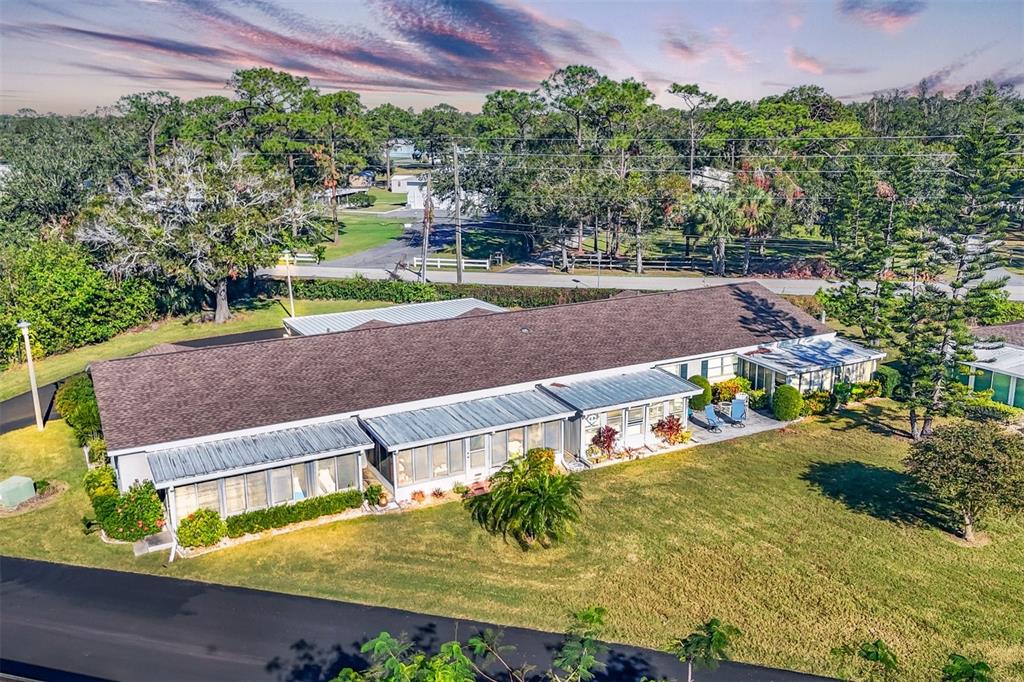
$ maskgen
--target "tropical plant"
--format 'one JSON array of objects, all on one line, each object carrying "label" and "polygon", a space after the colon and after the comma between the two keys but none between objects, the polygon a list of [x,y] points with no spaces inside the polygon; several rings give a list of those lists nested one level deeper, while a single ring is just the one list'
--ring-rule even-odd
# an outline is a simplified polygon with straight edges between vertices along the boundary
[{"label": "tropical plant", "polygon": [[384,489],[382,485],[378,484],[372,484],[367,486],[363,493],[365,501],[372,506],[379,506],[384,495]]},{"label": "tropical plant", "polygon": [[726,246],[732,239],[740,218],[739,205],[731,194],[723,192],[706,192],[696,195],[693,211],[698,221],[701,237],[712,244],[712,270],[715,275],[724,276],[726,267]]},{"label": "tropical plant", "polygon": [[525,550],[537,544],[547,547],[570,536],[573,526],[580,518],[582,490],[578,480],[573,476],[552,471],[543,459],[532,459],[517,457],[508,462],[492,476],[490,489],[487,493],[466,499],[465,504],[473,520],[490,533],[514,538]]},{"label": "tropical plant", "polygon": [[712,385],[712,397],[715,402],[728,402],[732,400],[740,393],[748,393],[751,389],[751,384],[750,380],[744,377],[738,376]]},{"label": "tropical plant", "polygon": [[590,607],[572,614],[572,621],[565,638],[553,661],[559,672],[552,671],[549,675],[554,682],[586,682],[594,678],[596,673],[604,670],[605,666],[599,659],[609,649],[599,638],[605,624],[606,610],[601,607]]},{"label": "tropical plant", "polygon": [[675,640],[669,647],[668,651],[687,664],[687,681],[693,682],[693,667],[715,670],[721,660],[729,660],[728,650],[734,640],[743,633],[736,627],[723,622],[717,618],[712,618],[686,637]]},{"label": "tropical plant", "polygon": [[973,660],[963,655],[956,653],[951,653],[941,671],[942,675],[941,682],[994,682],[991,666],[982,659]]},{"label": "tropical plant", "polygon": [[606,425],[598,428],[591,440],[591,445],[599,450],[604,455],[610,455],[615,451],[618,440],[619,433],[614,427]]},{"label": "tropical plant", "polygon": [[832,654],[844,662],[843,668],[847,668],[846,662],[852,662],[862,669],[866,668],[866,673],[869,680],[880,679],[884,681],[890,680],[901,669],[895,652],[881,639],[863,642],[858,646],[846,645],[832,649]]},{"label": "tropical plant", "polygon": [[227,533],[227,525],[218,512],[210,509],[202,508],[193,512],[181,520],[176,531],[176,536],[179,544],[183,547],[190,548],[211,546],[217,544]]},{"label": "tropical plant", "polygon": [[675,415],[668,415],[657,422],[651,427],[653,433],[665,443],[669,445],[675,445],[684,443],[689,441],[692,436],[691,432],[683,428],[681,419]]},{"label": "tropical plant", "polygon": [[1024,510],[1024,435],[990,423],[961,421],[937,427],[931,436],[914,444],[905,462],[908,473],[929,489],[962,518],[962,536],[968,542],[975,540],[975,526],[991,513]]}]

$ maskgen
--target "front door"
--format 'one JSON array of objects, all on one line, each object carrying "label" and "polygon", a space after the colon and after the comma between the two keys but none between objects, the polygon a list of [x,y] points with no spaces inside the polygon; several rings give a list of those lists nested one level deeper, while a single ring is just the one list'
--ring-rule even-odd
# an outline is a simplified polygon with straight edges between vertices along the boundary
[{"label": "front door", "polygon": [[645,445],[646,423],[646,405],[641,405],[628,408],[625,411],[625,423],[623,437],[623,443],[625,447],[634,448],[642,447]]}]

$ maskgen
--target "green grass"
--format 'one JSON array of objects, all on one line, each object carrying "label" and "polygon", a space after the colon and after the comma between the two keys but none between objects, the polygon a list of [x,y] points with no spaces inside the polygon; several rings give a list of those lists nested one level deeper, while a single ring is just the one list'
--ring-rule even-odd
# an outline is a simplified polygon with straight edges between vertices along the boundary
[{"label": "green grass", "polygon": [[[506,263],[522,260],[529,255],[527,236],[509,233],[498,233],[486,230],[478,230],[468,229],[463,231],[463,257],[471,259],[485,259],[498,252],[502,252]],[[454,244],[448,247],[431,254],[431,257],[455,258],[456,254]]]},{"label": "green grass", "polygon": [[[828,651],[841,644],[881,638],[894,647],[904,664],[903,680],[935,680],[937,668],[951,650],[987,658],[1001,680],[1024,680],[1024,591],[1020,590],[1024,551],[1024,521],[994,520],[988,525],[992,543],[972,549],[959,545],[942,529],[943,513],[917,504],[900,469],[908,442],[890,429],[905,427],[905,415],[890,403],[878,402],[826,420],[584,473],[585,510],[576,536],[555,549],[525,553],[475,528],[459,504],[310,528],[165,566],[163,555],[134,560],[126,547],[108,547],[80,533],[78,519],[87,509],[80,488],[51,507],[0,522],[0,551],[6,554],[113,567],[556,630],[563,629],[567,612],[592,604],[608,607],[610,639],[658,647],[714,615],[743,629],[734,651],[737,659],[827,674],[836,672]],[[30,428],[0,437],[0,472],[75,479],[83,468],[63,424],[53,423],[41,437]]]},{"label": "green grass", "polygon": [[[341,228],[338,242],[329,241],[324,243],[325,250],[322,260],[332,260],[344,257],[382,245],[401,236],[404,231],[404,224],[410,219],[396,218],[386,218],[374,215],[365,215],[350,211],[339,213]],[[324,229],[328,235],[333,236],[334,227],[330,220],[324,222]]]},{"label": "green grass", "polygon": [[[235,306],[233,319],[223,324],[197,323],[185,318],[172,318],[155,322],[138,331],[121,334],[105,342],[80,348],[64,353],[38,359],[35,363],[38,383],[44,385],[82,371],[90,362],[128,356],[159,344],[273,328],[282,328],[281,320],[288,316],[287,301],[261,300],[241,306]],[[314,301],[296,300],[296,315],[303,315],[387,306],[391,304],[371,301]],[[24,365],[15,365],[0,373],[0,401],[30,390],[27,371]]]}]

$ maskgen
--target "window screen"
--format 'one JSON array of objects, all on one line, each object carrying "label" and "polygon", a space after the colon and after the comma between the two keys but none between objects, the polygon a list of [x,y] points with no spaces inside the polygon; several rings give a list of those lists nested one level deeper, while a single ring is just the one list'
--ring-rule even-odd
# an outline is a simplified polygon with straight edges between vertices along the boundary
[{"label": "window screen", "polygon": [[543,447],[543,424],[539,423],[527,426],[528,441],[526,450]]},{"label": "window screen", "polygon": [[335,468],[336,461],[334,457],[327,459],[316,461],[316,488],[318,496],[332,493],[337,490],[337,484]]},{"label": "window screen", "polygon": [[290,467],[282,467],[270,471],[271,485],[271,499],[273,504],[279,504],[287,502],[292,499],[292,479]]},{"label": "window screen", "polygon": [[268,505],[267,486],[267,473],[264,471],[250,473],[245,475],[246,484],[247,509],[251,510],[264,508]]},{"label": "window screen", "polygon": [[347,488],[356,487],[358,484],[358,461],[359,457],[356,453],[337,457],[337,489],[342,490]]},{"label": "window screen", "polygon": [[415,481],[421,481],[429,479],[431,474],[430,459],[430,447],[423,446],[413,449],[413,476]]},{"label": "window screen", "polygon": [[430,477],[433,478],[443,477],[448,475],[448,443],[438,443],[431,446],[431,464]]},{"label": "window screen", "polygon": [[246,508],[245,495],[245,480],[243,476],[237,476],[224,479],[224,491],[225,513],[229,515],[236,514],[244,512]]},{"label": "window screen", "polygon": [[220,513],[220,500],[219,481],[208,481],[197,484],[196,488],[198,505],[200,508],[209,509]]},{"label": "window screen", "polygon": [[413,452],[409,450],[398,451],[396,460],[397,474],[397,481],[398,485],[405,485],[413,482]]},{"label": "window screen", "polygon": [[561,421],[552,421],[544,424],[544,440],[543,447],[555,450],[562,450],[561,437]]},{"label": "window screen", "polygon": [[470,450],[470,467],[475,469],[484,467],[486,464],[486,436],[475,436],[470,438],[469,444]]},{"label": "window screen", "polygon": [[198,509],[198,503],[194,484],[186,486],[180,486],[175,488],[175,500],[176,512],[179,520],[183,519]]},{"label": "window screen", "polygon": [[292,478],[293,500],[300,500],[309,497],[309,489],[307,477],[307,472],[306,463],[296,464],[291,466]]},{"label": "window screen", "polygon": [[449,473],[458,473],[464,471],[465,467],[465,461],[464,442],[461,438],[448,443],[448,467]]},{"label": "window screen", "polygon": [[506,440],[507,432],[502,431],[494,434],[491,440],[491,461],[492,465],[502,465],[508,460],[508,450]]}]

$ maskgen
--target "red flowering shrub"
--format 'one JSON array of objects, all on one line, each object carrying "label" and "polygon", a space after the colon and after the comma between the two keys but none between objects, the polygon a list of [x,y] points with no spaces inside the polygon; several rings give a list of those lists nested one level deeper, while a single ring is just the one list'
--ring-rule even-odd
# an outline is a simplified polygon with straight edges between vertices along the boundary
[{"label": "red flowering shrub", "polygon": [[684,429],[681,421],[679,417],[675,415],[669,415],[654,424],[652,428],[653,433],[668,445],[676,445],[689,441],[692,435],[690,431]]},{"label": "red flowering shrub", "polygon": [[603,454],[608,455],[614,452],[616,442],[618,438],[618,432],[614,427],[608,426],[604,426],[598,429],[591,441],[591,445],[597,448]]},{"label": "red flowering shrub", "polygon": [[113,509],[101,522],[103,528],[107,535],[115,539],[127,541],[134,541],[161,531],[165,524],[163,516],[164,507],[152,482],[148,481],[144,483],[136,483],[126,492],[118,497]]}]

